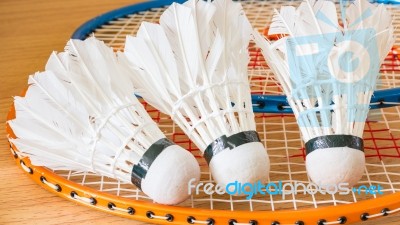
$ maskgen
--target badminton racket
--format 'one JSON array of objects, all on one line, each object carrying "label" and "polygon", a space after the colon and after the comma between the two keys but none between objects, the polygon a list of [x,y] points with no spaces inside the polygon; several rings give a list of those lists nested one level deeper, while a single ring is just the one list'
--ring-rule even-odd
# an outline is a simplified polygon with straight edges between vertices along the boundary
[{"label": "badminton racket", "polygon": [[[135,220],[161,224],[266,224],[270,225],[339,224],[351,224],[389,215],[400,211],[400,107],[396,105],[400,102],[400,66],[399,51],[394,47],[381,67],[380,81],[371,103],[371,111],[365,126],[364,136],[366,161],[365,172],[358,186],[380,185],[383,194],[369,194],[364,190],[346,195],[332,194],[287,194],[284,199],[279,195],[256,195],[249,199],[243,196],[208,194],[201,190],[198,194],[193,194],[190,199],[176,206],[167,206],[154,203],[135,186],[95,174],[72,171],[52,171],[44,167],[37,167],[31,164],[28,158],[21,158],[15,146],[10,146],[12,154],[15,158],[18,165],[35,181],[46,189],[74,202],[103,211]],[[268,151],[271,162],[270,182],[299,183],[310,184],[304,163],[305,153],[296,121],[274,76],[268,68],[258,48],[250,44],[251,60],[248,67],[252,93],[253,107],[256,114],[257,130],[264,145]],[[89,21],[76,30],[72,38],[84,39],[93,34],[110,46],[118,50],[123,50],[126,35],[135,35],[142,21],[157,22],[161,14],[172,1],[154,1],[133,5],[110,12]],[[143,102],[147,110],[160,127],[171,140],[192,152],[197,158],[202,169],[201,183],[212,183],[213,181],[201,153],[178,127],[165,115]],[[279,9],[281,5],[297,5],[302,1],[264,1],[251,0],[242,2],[245,12],[253,26],[261,31],[266,29],[271,20],[274,8]],[[395,24],[399,22],[400,9],[390,6],[395,19]],[[7,119],[15,118],[15,112],[12,105]],[[11,138],[16,138],[8,126],[7,131]],[[400,46],[398,38],[394,46]]]}]

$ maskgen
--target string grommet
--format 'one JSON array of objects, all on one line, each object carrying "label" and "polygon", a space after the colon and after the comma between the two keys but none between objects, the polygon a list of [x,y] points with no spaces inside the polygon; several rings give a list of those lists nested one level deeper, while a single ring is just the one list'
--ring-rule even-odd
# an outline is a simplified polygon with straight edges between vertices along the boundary
[{"label": "string grommet", "polygon": [[279,225],[281,224],[277,221],[274,221],[270,224],[273,225]]},{"label": "string grommet", "polygon": [[230,219],[228,222],[229,225],[236,225],[234,224],[238,222],[234,219]]},{"label": "string grommet", "polygon": [[251,225],[258,225],[258,221],[254,220],[250,220],[249,223]]},{"label": "string grommet", "polygon": [[369,220],[368,219],[369,214],[368,213],[364,213],[360,215],[360,219],[363,221]]},{"label": "string grommet", "polygon": [[54,189],[58,192],[61,192],[62,190],[61,186],[59,184],[55,184],[56,189]]},{"label": "string grommet", "polygon": [[165,219],[169,222],[172,222],[174,219],[173,215],[169,214],[164,215],[168,218]]},{"label": "string grommet", "polygon": [[326,222],[328,222],[324,219],[320,219],[317,223],[317,225],[325,225]]},{"label": "string grommet", "polygon": [[211,218],[208,218],[207,220],[208,224],[206,225],[214,225],[215,224],[215,220]]},{"label": "string grommet", "polygon": [[304,225],[306,224],[302,221],[297,221],[296,220],[295,225]]},{"label": "string grommet", "polygon": [[195,217],[192,216],[188,216],[187,218],[187,222],[190,224],[194,224]]},{"label": "string grommet", "polygon": [[127,208],[128,212],[127,210],[128,214],[132,215],[135,214],[136,211],[135,210],[133,207],[129,207]]},{"label": "string grommet", "polygon": [[110,210],[114,210],[116,206],[114,203],[110,202],[109,202],[107,206]]},{"label": "string grommet", "polygon": [[338,220],[340,223],[338,224],[345,224],[347,221],[347,217],[343,216],[342,216],[338,218]]},{"label": "string grommet", "polygon": [[382,212],[382,216],[386,216],[390,213],[387,212],[391,211],[387,208],[383,208],[385,209],[382,209],[381,214]]},{"label": "string grommet", "polygon": [[257,106],[259,109],[263,109],[265,106],[265,102],[261,101],[257,101],[259,102],[256,102]]},{"label": "string grommet", "polygon": [[74,191],[71,191],[70,195],[72,198],[76,198],[74,197],[78,194]]},{"label": "string grommet", "polygon": [[277,110],[279,111],[283,111],[284,109],[284,105],[282,103],[277,105]]},{"label": "string grommet", "polygon": [[146,213],[146,217],[150,219],[153,219],[154,213],[151,211],[147,211]]},{"label": "string grommet", "polygon": [[96,205],[97,204],[97,200],[95,198],[91,197],[90,200],[90,204],[92,205]]},{"label": "string grommet", "polygon": [[11,143],[9,143],[10,148],[11,152],[12,153],[14,158],[17,159],[18,157],[17,153],[16,153],[12,147]]}]

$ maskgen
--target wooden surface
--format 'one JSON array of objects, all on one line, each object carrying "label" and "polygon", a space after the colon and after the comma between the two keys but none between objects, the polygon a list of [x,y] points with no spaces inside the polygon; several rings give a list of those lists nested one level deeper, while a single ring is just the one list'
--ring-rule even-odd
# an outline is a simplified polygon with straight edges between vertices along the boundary
[{"label": "wooden surface", "polygon": [[0,193],[1,197],[0,204],[0,224],[36,224],[40,225],[55,224],[116,224],[139,224],[138,222],[118,217],[77,205],[48,192],[37,185],[15,164],[9,150],[4,130],[6,114],[12,100],[11,96],[18,95],[26,85],[28,75],[43,69],[48,57],[53,50],[62,51],[71,34],[79,25],[96,16],[107,11],[134,3],[139,0],[104,0],[100,1],[90,0],[60,0],[56,1],[36,0],[0,0],[0,7],[0,63],[0,127]]},{"label": "wooden surface", "polygon": [[[1,198],[0,205],[0,224],[38,224],[43,225],[54,224],[139,224],[138,222],[118,217],[77,205],[46,191],[37,185],[20,169],[16,165],[10,153],[4,129],[6,114],[12,101],[11,96],[18,95],[26,84],[28,75],[36,71],[42,70],[49,55],[53,50],[61,51],[72,33],[79,25],[91,18],[104,12],[136,2],[138,0],[104,0],[100,1],[90,0],[60,0],[56,1],[34,0],[0,0],[0,7],[0,121],[1,125],[0,134],[0,194]],[[366,225],[400,225],[400,214],[362,223]]]}]

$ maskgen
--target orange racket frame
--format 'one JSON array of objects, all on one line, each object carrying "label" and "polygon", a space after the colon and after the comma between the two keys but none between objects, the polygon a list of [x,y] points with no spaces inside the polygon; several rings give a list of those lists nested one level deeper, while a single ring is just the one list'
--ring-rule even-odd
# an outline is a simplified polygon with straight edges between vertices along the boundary
[{"label": "orange racket frame", "polygon": [[[217,224],[227,224],[244,223],[264,225],[275,225],[292,224],[296,225],[315,224],[322,225],[328,222],[338,222],[338,224],[349,224],[376,218],[382,216],[386,216],[393,213],[400,212],[400,193],[396,193],[373,199],[365,200],[347,205],[332,206],[328,206],[312,209],[267,211],[235,211],[202,209],[190,208],[175,206],[169,206],[138,200],[129,199],[109,194],[80,185],[57,175],[45,168],[32,165],[29,158],[19,158],[17,153],[18,149],[10,143],[11,150],[16,162],[23,170],[27,172],[28,176],[38,184],[47,190],[73,202],[112,214],[140,221],[161,224],[178,224],[185,225],[197,223],[205,223],[210,225]],[[10,120],[15,118],[15,110],[12,104],[6,120]],[[17,138],[10,127],[7,123],[6,126],[6,131],[10,138]]]}]

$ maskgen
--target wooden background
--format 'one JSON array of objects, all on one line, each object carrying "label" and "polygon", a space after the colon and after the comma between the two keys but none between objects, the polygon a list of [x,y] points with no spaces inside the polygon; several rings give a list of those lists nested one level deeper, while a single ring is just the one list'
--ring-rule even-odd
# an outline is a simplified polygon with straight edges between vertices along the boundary
[{"label": "wooden background", "polygon": [[[26,85],[28,75],[43,69],[48,57],[53,50],[61,51],[72,33],[79,25],[93,17],[113,9],[138,2],[138,0],[104,0],[100,1],[90,0],[59,0],[55,1],[37,0],[0,0],[0,122],[1,126],[0,133],[0,224],[38,224],[42,225],[57,224],[144,224],[138,222],[118,217],[77,205],[46,191],[34,183],[21,169],[17,167],[10,153],[4,127],[6,115],[12,100],[11,96],[18,95]],[[400,214],[362,223],[364,225],[400,225]]]}]

